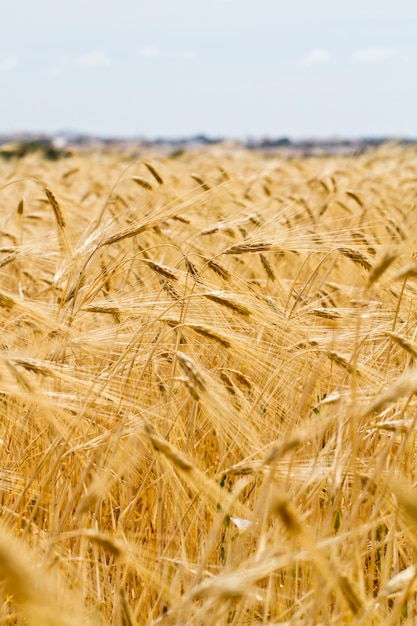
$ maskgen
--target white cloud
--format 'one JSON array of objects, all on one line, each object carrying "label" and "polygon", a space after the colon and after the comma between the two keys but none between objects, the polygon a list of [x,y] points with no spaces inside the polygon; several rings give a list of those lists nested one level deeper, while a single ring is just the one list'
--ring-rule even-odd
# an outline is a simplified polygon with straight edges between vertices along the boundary
[{"label": "white cloud", "polygon": [[303,57],[299,60],[298,65],[306,68],[310,67],[314,65],[328,61],[330,57],[327,51],[317,48],[310,51]]},{"label": "white cloud", "polygon": [[57,78],[63,75],[63,69],[59,66],[56,65],[45,68],[43,72],[43,76],[46,78]]},{"label": "white cloud", "polygon": [[139,51],[139,55],[142,57],[151,58],[160,57],[161,55],[161,51],[159,47],[154,45],[143,46]]},{"label": "white cloud", "polygon": [[190,50],[179,50],[177,51],[173,51],[167,54],[172,58],[175,58],[188,60],[192,60],[196,58],[196,54],[194,51]]},{"label": "white cloud", "polygon": [[104,68],[113,66],[113,62],[104,51],[100,50],[95,50],[78,56],[75,60],[76,64],[81,67],[88,68]]},{"label": "white cloud", "polygon": [[11,54],[6,54],[0,53],[0,71],[9,71],[17,67],[18,63],[17,57]]},{"label": "white cloud", "polygon": [[395,49],[387,47],[370,47],[356,50],[353,54],[353,58],[358,61],[365,62],[373,62],[384,61],[393,57],[396,56],[397,53]]},{"label": "white cloud", "polygon": [[139,51],[139,56],[145,58],[154,58],[177,59],[192,60],[196,58],[195,52],[191,50],[164,50],[159,47],[160,46],[154,45],[143,46]]},{"label": "white cloud", "polygon": [[197,57],[196,53],[192,50],[178,50],[173,56],[178,58],[179,59],[187,59],[191,61]]}]

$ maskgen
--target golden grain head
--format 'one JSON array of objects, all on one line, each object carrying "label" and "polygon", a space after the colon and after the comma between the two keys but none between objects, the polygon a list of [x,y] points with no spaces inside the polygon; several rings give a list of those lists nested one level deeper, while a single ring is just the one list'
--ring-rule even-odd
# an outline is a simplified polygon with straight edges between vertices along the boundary
[{"label": "golden grain head", "polygon": [[145,260],[145,261],[149,267],[157,273],[165,278],[175,281],[177,281],[178,277],[174,269],[170,268],[166,266],[148,259]]},{"label": "golden grain head", "polygon": [[343,356],[331,350],[327,352],[328,358],[335,363],[346,370],[349,374],[358,373],[358,370],[354,367],[350,361]]},{"label": "golden grain head", "polygon": [[388,252],[390,251],[384,253],[382,257],[375,263],[370,272],[368,279],[368,285],[370,286],[380,278],[386,271],[396,259],[398,256],[398,252]]},{"label": "golden grain head", "polygon": [[144,164],[148,170],[152,175],[159,185],[163,185],[164,182],[162,178],[158,172],[155,168],[151,163],[145,161]]},{"label": "golden grain head", "polygon": [[273,243],[264,241],[258,242],[251,242],[243,242],[239,244],[232,246],[224,251],[224,254],[235,254],[250,253],[261,252],[266,251],[271,249]]},{"label": "golden grain head", "polygon": [[213,328],[201,324],[187,323],[187,326],[195,332],[202,336],[214,341],[227,348],[231,347],[230,339],[226,336],[220,333]]},{"label": "golden grain head", "polygon": [[193,359],[186,354],[180,351],[177,351],[176,354],[177,359],[180,366],[186,375],[189,379],[192,385],[198,394],[206,390],[206,380],[203,371],[196,363]]},{"label": "golden grain head", "polygon": [[359,250],[348,247],[339,247],[338,250],[341,253],[346,257],[350,259],[355,263],[363,267],[364,269],[369,270],[372,268],[371,264],[364,254]]},{"label": "golden grain head", "polygon": [[226,268],[216,261],[212,259],[207,259],[206,261],[208,266],[215,274],[221,278],[226,281],[229,281],[231,278],[231,273]]},{"label": "golden grain head", "polygon": [[299,519],[294,509],[285,496],[281,494],[276,494],[272,502],[271,511],[280,518],[284,526],[291,535],[299,535],[302,531],[302,527]]},{"label": "golden grain head", "polygon": [[389,337],[402,348],[408,352],[413,358],[417,358],[417,345],[406,338],[396,333],[391,332],[387,331],[385,334]]},{"label": "golden grain head", "polygon": [[219,291],[215,292],[209,293],[204,294],[206,298],[235,312],[244,317],[250,317],[250,309],[241,302],[234,296],[229,296],[227,293]]},{"label": "golden grain head", "polygon": [[103,533],[98,532],[89,530],[84,532],[83,535],[96,544],[101,547],[107,552],[111,554],[116,557],[120,557],[124,552],[122,544],[114,538],[107,535]]},{"label": "golden grain head", "polygon": [[196,181],[204,191],[210,191],[210,187],[198,174],[192,173],[190,175],[192,179]]},{"label": "golden grain head", "polygon": [[403,268],[398,272],[394,278],[397,280],[406,280],[409,278],[413,278],[417,276],[417,263],[410,263]]},{"label": "golden grain head", "polygon": [[191,472],[194,468],[193,464],[179,451],[165,439],[158,435],[154,427],[145,421],[145,431],[149,438],[155,450],[160,452],[176,466],[184,472]]},{"label": "golden grain head", "polygon": [[378,412],[386,406],[391,404],[402,398],[411,396],[417,393],[417,368],[410,368],[392,384],[388,388],[387,390],[378,395],[366,410],[364,414],[369,415],[375,412]]},{"label": "golden grain head", "polygon": [[61,230],[65,228],[65,223],[60,206],[57,199],[52,190],[45,186],[44,188],[45,192],[50,204],[53,209],[58,226]]},{"label": "golden grain head", "polygon": [[149,191],[153,190],[151,183],[145,179],[139,176],[132,176],[131,179],[133,181],[138,185],[145,189]]},{"label": "golden grain head", "polygon": [[364,207],[364,203],[363,202],[357,193],[351,190],[346,190],[346,192],[345,192],[347,196],[355,200],[355,201],[361,208]]}]

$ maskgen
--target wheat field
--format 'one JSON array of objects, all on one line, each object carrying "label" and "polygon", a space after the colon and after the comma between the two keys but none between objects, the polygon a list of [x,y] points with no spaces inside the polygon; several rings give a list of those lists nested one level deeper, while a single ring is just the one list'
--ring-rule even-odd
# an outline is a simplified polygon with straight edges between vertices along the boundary
[{"label": "wheat field", "polygon": [[416,432],[417,408],[417,150],[388,145],[356,156],[288,157],[217,148],[165,158],[153,155],[136,158],[109,152],[78,153],[52,163],[35,153],[19,159],[0,160],[0,570],[2,593],[0,624],[119,626],[154,626],[370,624],[417,624],[417,461]]}]

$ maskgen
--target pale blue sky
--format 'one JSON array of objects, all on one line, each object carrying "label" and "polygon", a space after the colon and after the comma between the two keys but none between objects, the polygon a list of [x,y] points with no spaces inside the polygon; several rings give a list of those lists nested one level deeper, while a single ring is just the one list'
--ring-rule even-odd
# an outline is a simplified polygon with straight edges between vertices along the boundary
[{"label": "pale blue sky", "polygon": [[405,0],[197,0],[0,0],[2,18],[0,44],[0,132],[72,130],[109,136],[187,136],[201,133],[241,138],[265,136],[315,137],[400,136],[417,137],[417,0]]}]

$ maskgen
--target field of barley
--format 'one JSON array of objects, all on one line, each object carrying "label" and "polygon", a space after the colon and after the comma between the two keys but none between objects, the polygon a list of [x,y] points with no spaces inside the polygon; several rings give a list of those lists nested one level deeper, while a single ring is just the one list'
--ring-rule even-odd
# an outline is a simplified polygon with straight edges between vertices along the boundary
[{"label": "field of barley", "polygon": [[217,148],[165,158],[151,154],[138,158],[112,153],[76,153],[53,162],[36,153],[0,161],[0,567],[1,590],[0,624],[44,626],[86,626],[338,625],[348,623],[363,626],[417,623],[417,148],[388,145],[354,156],[291,157]]}]

